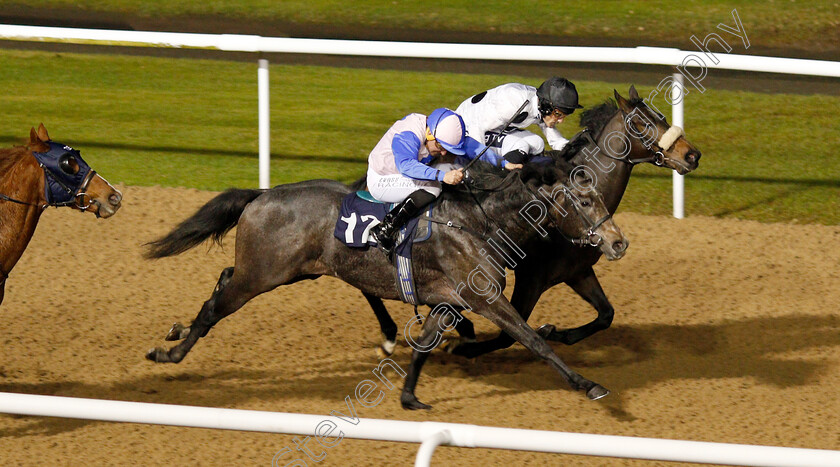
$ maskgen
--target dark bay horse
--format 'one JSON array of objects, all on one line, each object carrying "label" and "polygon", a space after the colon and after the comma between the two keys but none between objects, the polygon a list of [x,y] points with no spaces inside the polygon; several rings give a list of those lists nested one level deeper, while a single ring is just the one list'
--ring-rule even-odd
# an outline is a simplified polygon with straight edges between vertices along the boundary
[{"label": "dark bay horse", "polygon": [[121,205],[122,194],[88,166],[78,151],[61,143],[52,142],[42,123],[37,130],[31,128],[29,145],[0,150],[0,304],[3,300],[5,281],[23,253],[33,235],[41,215],[47,206],[67,206],[85,212],[93,212],[97,217],[108,218],[115,214]]},{"label": "dark bay horse", "polygon": [[[501,294],[487,299],[489,289],[503,289],[505,258],[491,251],[491,236],[505,236],[511,249],[534,251],[530,244],[550,229],[557,229],[565,236],[578,239],[597,237],[600,250],[609,257],[620,258],[628,243],[607,212],[600,194],[588,186],[584,176],[570,180],[571,187],[564,184],[570,175],[555,167],[509,172],[479,163],[470,170],[472,183],[488,188],[482,191],[444,190],[433,217],[465,227],[461,229],[438,226],[429,241],[415,245],[412,252],[418,301],[429,306],[448,305],[453,311],[429,315],[417,344],[425,349],[435,338],[446,315],[452,319],[460,310],[469,309],[493,322],[560,372],[572,388],[585,391],[590,400],[608,395],[607,389],[572,372]],[[348,248],[332,235],[342,198],[351,191],[346,185],[331,180],[315,180],[279,186],[269,190],[230,190],[219,195],[161,239],[151,242],[147,257],[158,258],[175,255],[193,247],[213,236],[217,241],[236,225],[235,266],[223,270],[214,291],[190,326],[170,333],[166,339],[184,339],[171,349],[155,348],[147,353],[148,360],[179,363],[196,343],[221,319],[237,310],[254,297],[282,285],[326,275],[336,276],[370,296],[388,299],[399,299],[392,266],[380,250]],[[428,408],[414,397],[414,388],[428,351],[415,351],[400,401],[405,409]],[[493,255],[496,267],[481,263]],[[540,196],[547,198],[541,207]],[[528,217],[519,213],[525,208]]]},{"label": "dark bay horse", "polygon": [[[580,124],[586,129],[571,140],[565,149],[554,155],[576,166],[583,166],[598,174],[597,186],[610,213],[615,213],[626,189],[634,166],[640,163],[648,163],[674,170],[683,175],[697,169],[701,155],[700,151],[686,139],[681,129],[670,126],[664,116],[649,108],[640,97],[635,88],[630,86],[628,101],[614,90],[615,103],[608,101],[583,113]],[[576,328],[557,331],[552,324],[542,325],[537,331],[546,339],[570,345],[610,326],[614,316],[614,310],[602,288],[592,267],[601,258],[601,252],[592,248],[577,248],[565,241],[557,241],[551,247],[536,246],[546,254],[538,261],[527,261],[515,270],[515,283],[511,302],[524,319],[528,319],[542,293],[557,284],[565,283],[597,310],[597,317],[592,321]],[[497,337],[485,342],[466,342],[452,349],[453,353],[469,357],[473,357],[511,346],[514,341],[503,332]]]},{"label": "dark bay horse", "polygon": [[[597,189],[603,195],[607,209],[611,214],[615,213],[628,184],[633,167],[640,163],[648,163],[686,174],[697,168],[701,153],[685,138],[680,129],[670,127],[665,117],[651,109],[641,99],[634,86],[629,89],[629,101],[614,90],[615,102],[610,101],[583,112],[580,125],[586,129],[571,139],[562,151],[550,151],[546,153],[577,167],[584,167],[597,177]],[[615,312],[591,267],[601,258],[601,252],[594,248],[578,248],[557,235],[548,237],[541,243],[534,243],[534,248],[514,271],[516,280],[510,302],[527,321],[542,293],[556,285],[564,282],[596,309],[598,314],[595,320],[577,328],[559,331],[549,324],[537,329],[545,339],[572,344],[610,326]],[[475,334],[469,320],[465,318],[458,323],[458,330],[462,337],[459,345],[448,344],[448,350],[470,358],[511,346],[515,340],[503,331],[497,338],[481,342],[474,342]],[[379,321],[385,340],[380,349],[387,354],[394,348],[397,328],[382,302],[375,297],[366,296]],[[668,134],[667,142],[662,140]]]}]

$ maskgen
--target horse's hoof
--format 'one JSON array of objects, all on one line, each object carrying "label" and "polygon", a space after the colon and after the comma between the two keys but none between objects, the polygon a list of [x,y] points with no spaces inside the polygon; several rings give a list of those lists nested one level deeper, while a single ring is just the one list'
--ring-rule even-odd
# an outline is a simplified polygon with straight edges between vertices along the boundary
[{"label": "horse's hoof", "polygon": [[468,338],[460,337],[453,339],[444,339],[440,346],[444,352],[449,354],[460,355],[464,355],[457,350],[463,346],[468,346],[477,342],[476,338]]},{"label": "horse's hoof", "polygon": [[159,363],[170,362],[169,355],[167,350],[159,347],[148,350],[146,355],[146,359]]},{"label": "horse's hoof", "polygon": [[408,410],[428,410],[432,408],[432,406],[425,404],[421,403],[416,397],[413,393],[403,393],[401,397],[401,404],[403,409]]},{"label": "horse's hoof", "polygon": [[586,394],[589,399],[594,401],[602,398],[610,394],[610,391],[598,384],[596,384],[588,390]]},{"label": "horse's hoof", "polygon": [[377,356],[380,360],[386,358],[390,357],[393,353],[396,347],[396,342],[385,339],[381,345],[377,347],[375,351]]},{"label": "horse's hoof", "polygon": [[166,341],[173,341],[185,339],[189,334],[191,328],[183,326],[181,323],[176,322],[172,326],[165,338]]},{"label": "horse's hoof", "polygon": [[544,339],[549,339],[549,336],[556,331],[556,327],[551,324],[545,324],[541,326],[535,331]]}]

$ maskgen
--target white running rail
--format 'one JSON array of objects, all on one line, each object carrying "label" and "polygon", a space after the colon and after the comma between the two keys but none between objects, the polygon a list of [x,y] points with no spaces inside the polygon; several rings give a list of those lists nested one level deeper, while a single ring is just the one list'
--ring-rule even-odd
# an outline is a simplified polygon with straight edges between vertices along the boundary
[{"label": "white running rail", "polygon": [[435,448],[440,445],[479,448],[487,448],[667,461],[753,466],[831,467],[840,466],[840,451],[659,439],[504,428],[451,423],[421,422],[360,418],[355,425],[330,416],[119,401],[9,393],[0,392],[0,413],[107,421],[317,436],[316,427],[325,420],[333,420],[346,438],[415,443],[422,443],[414,466],[428,466]]},{"label": "white running rail", "polygon": [[[13,40],[61,42],[83,44],[214,49],[228,51],[402,57],[448,59],[463,59],[643,64],[694,67],[701,66],[700,51],[685,51],[673,48],[643,47],[628,48],[612,47],[588,47],[398,42],[265,37],[253,35],[211,34],[85,29],[11,25],[0,24],[0,39]],[[840,62],[716,53],[717,63],[712,67],[722,69],[834,77],[840,77]],[[260,122],[259,146],[260,188],[268,188],[270,184],[268,172],[270,153],[268,127],[268,62],[261,59],[258,73],[261,84],[264,78],[267,83],[258,85]],[[674,216],[681,219],[683,200],[681,180],[674,176]],[[673,105],[682,107],[683,98]]]}]

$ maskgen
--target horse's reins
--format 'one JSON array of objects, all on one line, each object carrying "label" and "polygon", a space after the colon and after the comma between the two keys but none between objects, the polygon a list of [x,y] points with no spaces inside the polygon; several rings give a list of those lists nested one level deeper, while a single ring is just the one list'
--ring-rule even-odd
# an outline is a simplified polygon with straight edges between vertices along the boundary
[{"label": "horse's reins", "polygon": [[[487,214],[474,192],[470,188],[470,184],[476,180],[471,178],[472,182],[464,183],[465,188],[476,203],[485,219],[484,233],[482,233],[467,227],[455,223],[451,221],[443,221],[427,216],[422,216],[419,218],[438,224],[464,231],[482,239],[487,238],[487,229],[490,222],[499,226],[498,222]],[[487,187],[477,187],[482,191],[500,191],[512,184],[515,180],[520,178],[518,172],[510,172],[507,176],[495,183]]]},{"label": "horse's reins", "polygon": [[[579,201],[564,184],[561,189],[565,197],[570,199],[576,214],[582,218],[586,224],[586,232],[579,238],[571,238],[564,234],[562,230],[553,217],[548,217],[551,224],[564,239],[577,246],[582,247],[591,246],[596,247],[603,243],[603,239],[595,231],[613,216],[609,213],[597,221],[593,221],[583,210]],[[486,239],[488,220],[499,226],[496,221],[486,214],[478,200],[474,198],[485,218],[485,228],[483,234],[451,221],[442,221],[429,216],[422,216],[419,218],[438,224],[464,231],[482,239]],[[519,172],[513,172],[491,187],[482,188],[482,191],[501,191],[516,181],[521,183],[534,199],[539,198],[521,178]],[[464,185],[468,187],[469,183]],[[470,194],[474,196],[471,190]]]},{"label": "horse's reins", "polygon": [[44,205],[26,202],[12,198],[4,194],[0,193],[0,200],[14,203],[24,205],[41,207],[42,209],[46,209],[49,205],[46,203],[42,204]]}]

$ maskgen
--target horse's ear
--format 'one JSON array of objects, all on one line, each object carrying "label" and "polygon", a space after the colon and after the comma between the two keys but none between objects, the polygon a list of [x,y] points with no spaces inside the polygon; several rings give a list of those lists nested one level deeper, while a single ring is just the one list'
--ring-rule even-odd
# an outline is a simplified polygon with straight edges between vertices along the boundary
[{"label": "horse's ear", "polygon": [[34,127],[32,127],[30,133],[30,145],[34,145],[35,143],[39,142],[38,136]]},{"label": "horse's ear", "polygon": [[629,89],[629,95],[630,99],[634,101],[641,100],[639,95],[634,86],[635,85],[631,85]]},{"label": "horse's ear", "polygon": [[631,112],[632,110],[630,103],[617,92],[617,90],[614,90],[614,93],[616,101],[620,109],[627,113]]},{"label": "horse's ear", "polygon": [[43,124],[44,123],[40,123],[37,131],[37,135],[39,139],[43,142],[47,142],[51,140],[48,134],[47,130]]}]

